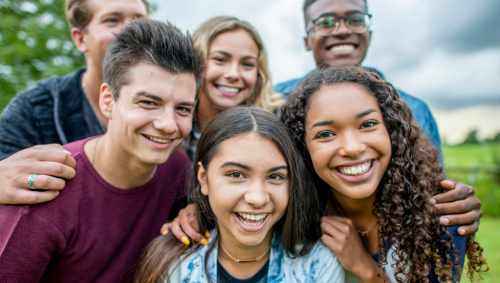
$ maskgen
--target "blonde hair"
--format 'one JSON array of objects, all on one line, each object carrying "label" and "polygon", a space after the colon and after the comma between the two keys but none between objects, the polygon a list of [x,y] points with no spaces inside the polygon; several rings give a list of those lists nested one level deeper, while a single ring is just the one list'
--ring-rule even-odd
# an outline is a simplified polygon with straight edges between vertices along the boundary
[{"label": "blonde hair", "polygon": [[284,104],[285,100],[282,94],[273,93],[273,91],[268,64],[267,55],[261,39],[255,28],[248,23],[243,21],[241,21],[234,17],[222,16],[212,18],[207,21],[194,33],[193,38],[194,43],[207,57],[211,44],[216,36],[225,32],[237,30],[241,29],[246,31],[252,38],[258,47],[259,51],[258,64],[257,62],[258,76],[253,95],[250,97],[249,101],[253,104],[267,111],[272,112],[279,109],[282,104]]}]

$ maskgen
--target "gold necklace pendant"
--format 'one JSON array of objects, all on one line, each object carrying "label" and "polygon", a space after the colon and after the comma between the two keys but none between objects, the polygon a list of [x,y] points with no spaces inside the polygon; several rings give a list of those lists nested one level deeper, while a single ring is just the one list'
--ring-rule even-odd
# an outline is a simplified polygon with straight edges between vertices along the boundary
[{"label": "gold necklace pendant", "polygon": [[225,248],[223,247],[221,243],[219,243],[219,244],[227,255],[233,260],[238,263],[244,263],[249,262],[260,261],[269,251],[272,246],[272,243],[266,251],[265,253],[260,256],[255,258],[256,259],[246,260],[242,260],[235,258],[229,254]]}]

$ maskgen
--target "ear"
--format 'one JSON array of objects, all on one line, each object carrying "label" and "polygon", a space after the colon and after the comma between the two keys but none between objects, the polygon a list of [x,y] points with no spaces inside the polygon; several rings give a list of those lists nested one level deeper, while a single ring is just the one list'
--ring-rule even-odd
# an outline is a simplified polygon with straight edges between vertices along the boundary
[{"label": "ear", "polygon": [[206,171],[201,162],[198,162],[198,180],[200,184],[201,188],[200,188],[203,195],[208,196],[208,184],[207,180]]},{"label": "ear", "polygon": [[108,84],[105,83],[101,85],[101,90],[100,95],[99,106],[101,111],[104,115],[108,119],[112,120],[112,116],[114,103],[114,100],[112,91]]},{"label": "ear", "polygon": [[88,50],[86,43],[86,34],[78,28],[74,27],[71,30],[71,36],[73,41],[75,45],[81,52],[86,53]]},{"label": "ear", "polygon": [[309,43],[309,36],[306,36],[303,38],[305,46],[307,51],[311,51],[312,49]]}]

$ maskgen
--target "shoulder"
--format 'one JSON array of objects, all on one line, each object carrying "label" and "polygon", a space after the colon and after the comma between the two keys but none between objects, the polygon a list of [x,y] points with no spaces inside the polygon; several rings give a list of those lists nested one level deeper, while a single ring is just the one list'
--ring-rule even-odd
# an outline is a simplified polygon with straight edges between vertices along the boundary
[{"label": "shoulder", "polygon": [[[209,239],[210,244],[207,246],[203,246],[198,250],[190,254],[184,258],[179,260],[175,264],[171,265],[174,267],[168,273],[170,277],[170,282],[208,282],[205,269],[205,258],[209,250],[210,246],[215,245],[213,238]],[[211,277],[216,279],[216,270],[217,256],[216,252],[217,246],[215,246],[211,253],[207,262],[207,268]],[[212,235],[215,235],[216,231],[212,230]]]},{"label": "shoulder", "polygon": [[284,263],[287,267],[285,271],[285,277],[289,276],[301,282],[344,282],[345,275],[344,270],[340,264],[336,256],[329,248],[325,246],[319,241],[318,241],[308,254],[304,256],[294,258],[284,257]]},{"label": "shoulder", "polygon": [[274,90],[275,92],[280,93],[281,93],[287,98],[289,94],[293,92],[300,84],[311,72],[308,73],[308,74],[301,78],[294,79],[275,85]]},{"label": "shoulder", "polygon": [[91,137],[84,139],[69,143],[65,145],[63,145],[63,148],[71,153],[73,157],[76,157],[77,155],[84,154],[84,146],[87,141],[96,137]]},{"label": "shoulder", "polygon": [[416,114],[415,112],[425,112],[430,113],[430,111],[428,105],[423,101],[399,89],[396,89],[402,100],[410,107],[412,111]]}]

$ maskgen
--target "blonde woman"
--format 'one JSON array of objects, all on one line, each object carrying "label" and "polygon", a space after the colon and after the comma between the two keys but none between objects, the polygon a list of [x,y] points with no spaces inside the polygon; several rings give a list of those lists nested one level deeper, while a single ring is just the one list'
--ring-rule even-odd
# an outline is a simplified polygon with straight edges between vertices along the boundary
[{"label": "blonde woman", "polygon": [[272,86],[268,67],[267,56],[262,40],[256,30],[247,22],[241,21],[234,17],[221,16],[210,19],[201,26],[193,35],[193,40],[195,44],[205,55],[207,59],[207,65],[204,82],[199,94],[199,98],[193,122],[192,132],[184,145],[189,157],[193,160],[199,138],[206,125],[217,115],[227,109],[240,105],[255,105],[273,113],[286,101],[281,94],[273,94]]}]

